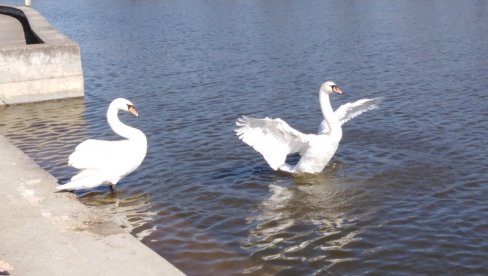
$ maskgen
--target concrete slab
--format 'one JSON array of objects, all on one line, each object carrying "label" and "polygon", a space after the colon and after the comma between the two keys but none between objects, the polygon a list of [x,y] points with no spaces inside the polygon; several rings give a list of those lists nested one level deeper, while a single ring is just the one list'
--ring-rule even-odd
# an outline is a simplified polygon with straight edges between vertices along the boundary
[{"label": "concrete slab", "polygon": [[[0,4],[0,37],[5,39],[0,45],[0,105],[7,104],[25,103],[65,98],[80,97],[84,96],[84,86],[79,45],[54,29],[40,13],[29,7]],[[23,43],[19,40],[24,36]]]},{"label": "concrete slab", "polygon": [[0,14],[0,48],[10,46],[25,46],[26,44],[22,26],[20,22],[15,18],[11,16]]},{"label": "concrete slab", "polygon": [[10,275],[185,275],[179,270],[108,219],[83,206],[72,193],[55,193],[56,179],[38,166],[21,151],[14,146],[4,137],[0,136],[0,258],[14,268]]}]

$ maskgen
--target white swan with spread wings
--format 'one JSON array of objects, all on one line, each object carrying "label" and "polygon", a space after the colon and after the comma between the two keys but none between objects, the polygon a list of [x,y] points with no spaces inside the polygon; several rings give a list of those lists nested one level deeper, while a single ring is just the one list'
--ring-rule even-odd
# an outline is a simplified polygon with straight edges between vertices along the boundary
[{"label": "white swan with spread wings", "polygon": [[69,165],[80,170],[77,174],[72,177],[70,182],[57,187],[57,190],[68,190],[87,189],[97,187],[103,185],[110,185],[113,192],[118,181],[138,168],[145,157],[147,149],[147,140],[145,135],[142,131],[124,124],[118,119],[118,111],[126,111],[137,117],[139,116],[133,104],[128,100],[123,98],[119,98],[112,101],[108,108],[107,115],[108,123],[114,132],[127,139],[116,141],[110,141],[89,139],[79,144],[74,151],[69,157]]},{"label": "white swan with spread wings", "polygon": [[[343,93],[333,81],[327,81],[321,85],[319,96],[320,104],[324,119],[320,126],[317,134],[305,134],[298,131],[291,127],[284,121],[278,118],[276,119],[268,118],[258,119],[245,116],[240,117],[235,124],[239,127],[235,131],[238,137],[247,144],[263,155],[264,158],[273,170],[279,170],[292,173],[317,173],[321,172],[334,155],[342,138],[342,124],[366,111],[378,108],[378,103],[382,98],[364,99],[342,105],[334,112],[330,104],[329,95],[334,93],[341,94]],[[298,153],[301,157],[296,165],[291,165],[286,163],[286,156],[293,153]]]}]

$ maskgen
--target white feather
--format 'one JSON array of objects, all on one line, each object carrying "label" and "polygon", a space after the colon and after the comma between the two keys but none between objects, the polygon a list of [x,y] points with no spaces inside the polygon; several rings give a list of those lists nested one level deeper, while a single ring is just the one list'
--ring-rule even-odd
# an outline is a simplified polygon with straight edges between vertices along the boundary
[{"label": "white feather", "polygon": [[115,100],[111,103],[107,112],[107,116],[108,122],[112,130],[126,139],[117,141],[109,141],[89,139],[79,144],[70,156],[68,161],[69,165],[80,170],[77,174],[72,177],[70,182],[63,185],[58,186],[56,190],[72,190],[92,188],[106,184],[111,184],[115,185],[118,181],[138,168],[142,162],[146,154],[147,148],[147,142],[145,134],[137,129],[128,126],[122,123],[118,118],[117,114],[119,110],[128,111],[128,106],[132,106],[131,102],[125,99],[120,98]]},{"label": "white feather", "polygon": [[[252,147],[263,156],[266,161],[273,170],[280,170],[292,173],[320,173],[335,153],[342,137],[342,124],[364,112],[376,108],[380,98],[359,100],[353,103],[344,104],[334,112],[330,104],[329,94],[342,92],[333,82],[327,81],[321,86],[320,93],[320,104],[322,112],[324,116],[324,120],[320,126],[318,134],[304,134],[296,130],[280,119],[274,119],[268,118],[258,119],[245,116],[240,117],[235,124],[239,127],[235,131],[238,137],[245,143]],[[285,164],[287,155],[292,153],[298,153],[302,156],[296,165]]]},{"label": "white feather", "polygon": [[[384,99],[380,97],[378,98],[366,99],[362,99],[351,103],[347,103],[342,105],[336,109],[334,113],[338,120],[341,125],[361,114],[367,111],[372,110],[379,108],[378,104]],[[329,130],[324,119],[319,126],[318,133],[327,133]]]},{"label": "white feather", "polygon": [[307,146],[308,141],[306,135],[292,128],[284,121],[278,118],[276,119],[267,118],[261,119],[252,118],[252,117],[243,116],[235,123],[239,128],[235,130],[236,133],[241,140],[263,155],[263,156],[272,169],[276,170],[284,163],[288,154],[299,152]]}]

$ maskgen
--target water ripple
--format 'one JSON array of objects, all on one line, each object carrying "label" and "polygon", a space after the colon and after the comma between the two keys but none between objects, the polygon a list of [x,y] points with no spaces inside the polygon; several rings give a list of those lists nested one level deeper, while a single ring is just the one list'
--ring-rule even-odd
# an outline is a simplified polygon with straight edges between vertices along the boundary
[{"label": "water ripple", "polygon": [[[122,181],[116,196],[104,188],[76,193],[81,201],[94,209],[114,218],[128,231],[190,275],[281,275],[450,274],[454,275],[487,274],[488,241],[487,174],[487,76],[488,8],[483,1],[321,1],[269,1],[97,1],[71,1],[69,7],[54,1],[38,2],[36,8],[57,28],[80,43],[85,81],[85,98],[0,108],[0,131],[63,183],[75,172],[65,162],[77,144],[87,138],[118,139],[107,126],[105,114],[109,102],[116,97],[130,97],[142,115],[137,119],[122,114],[123,121],[144,131],[148,138],[148,154],[140,168]],[[380,109],[366,113],[345,124],[343,140],[333,161],[321,175],[296,177],[273,172],[259,155],[236,138],[233,132],[235,119],[241,115],[280,117],[302,132],[314,132],[322,118],[317,100],[318,87],[326,79],[334,79],[346,93],[332,98],[333,106],[367,97],[386,97]]]}]

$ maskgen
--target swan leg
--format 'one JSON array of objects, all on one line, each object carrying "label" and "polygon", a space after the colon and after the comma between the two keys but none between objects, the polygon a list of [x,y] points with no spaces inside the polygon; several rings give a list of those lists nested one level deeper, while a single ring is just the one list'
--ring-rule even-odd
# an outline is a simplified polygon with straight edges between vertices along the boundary
[{"label": "swan leg", "polygon": [[112,193],[115,193],[116,191],[115,184],[112,184],[109,186]]}]

